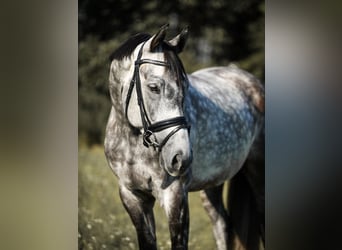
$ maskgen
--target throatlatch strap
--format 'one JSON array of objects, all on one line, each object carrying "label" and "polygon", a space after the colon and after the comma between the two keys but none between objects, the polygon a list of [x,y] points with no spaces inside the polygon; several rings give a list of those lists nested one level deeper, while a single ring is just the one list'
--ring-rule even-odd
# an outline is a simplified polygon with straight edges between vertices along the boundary
[{"label": "throatlatch strap", "polygon": [[[127,121],[128,119],[128,108],[130,100],[134,86],[138,80],[139,81],[140,81],[139,72],[139,64],[136,62],[140,61],[142,55],[142,51],[144,46],[146,42],[144,42],[141,47],[138,53],[138,56],[135,62],[134,72],[133,73],[132,80],[131,80],[127,95],[126,100],[125,117],[126,115]],[[137,94],[138,96],[138,93]]]}]

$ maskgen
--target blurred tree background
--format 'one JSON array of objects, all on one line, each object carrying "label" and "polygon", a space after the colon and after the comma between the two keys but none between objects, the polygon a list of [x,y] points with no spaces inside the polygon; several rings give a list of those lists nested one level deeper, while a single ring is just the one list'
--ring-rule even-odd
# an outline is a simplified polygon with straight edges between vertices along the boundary
[{"label": "blurred tree background", "polygon": [[264,14],[265,8],[264,1],[250,0],[213,0],[209,1],[195,0],[178,0],[172,1],[150,0],[145,1],[131,0],[79,0],[79,119],[79,137],[81,142],[85,142],[89,145],[96,144],[102,144],[104,137],[105,127],[111,104],[108,91],[109,55],[122,43],[131,36],[140,32],[145,32],[153,34],[165,23],[170,23],[169,38],[173,38],[184,26],[189,26],[190,35],[186,47],[180,56],[188,73],[204,67],[234,63],[257,76],[264,83]]}]

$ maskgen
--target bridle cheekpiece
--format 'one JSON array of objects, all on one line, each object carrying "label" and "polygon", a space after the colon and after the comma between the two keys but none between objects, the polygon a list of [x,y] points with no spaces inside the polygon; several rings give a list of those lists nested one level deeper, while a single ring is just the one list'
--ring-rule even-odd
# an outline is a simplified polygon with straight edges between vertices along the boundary
[{"label": "bridle cheekpiece", "polygon": [[[166,143],[175,133],[184,128],[189,129],[190,127],[187,123],[184,116],[180,116],[156,122],[152,124],[150,120],[147,115],[143,99],[142,91],[141,86],[140,75],[139,71],[140,65],[147,63],[166,67],[170,67],[169,63],[161,61],[148,59],[141,59],[143,48],[146,42],[144,42],[139,51],[138,56],[135,62],[134,71],[133,75],[128,91],[126,100],[126,104],[125,113],[127,121],[128,119],[128,108],[134,85],[136,86],[137,99],[140,111],[141,118],[143,126],[143,144],[147,147],[151,146],[156,149],[160,152],[162,148]],[[167,129],[173,127],[175,128],[159,143],[156,139],[155,133]],[[152,141],[151,136],[155,137]]]}]

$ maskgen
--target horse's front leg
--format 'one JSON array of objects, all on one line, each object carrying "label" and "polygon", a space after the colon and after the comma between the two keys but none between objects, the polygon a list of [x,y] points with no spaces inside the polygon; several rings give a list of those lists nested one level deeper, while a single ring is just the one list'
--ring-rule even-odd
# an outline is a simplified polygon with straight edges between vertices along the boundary
[{"label": "horse's front leg", "polygon": [[157,250],[156,244],[155,223],[154,219],[153,208],[155,200],[154,197],[139,192],[139,193],[130,190],[123,186],[120,186],[120,196],[123,204],[125,208],[129,214],[134,225],[137,233],[138,241],[140,250]]},{"label": "horse's front leg", "polygon": [[164,190],[163,199],[163,203],[169,223],[169,227],[171,239],[172,250],[188,250],[189,219],[188,194],[187,190],[184,184],[179,180],[175,180],[168,188]]}]

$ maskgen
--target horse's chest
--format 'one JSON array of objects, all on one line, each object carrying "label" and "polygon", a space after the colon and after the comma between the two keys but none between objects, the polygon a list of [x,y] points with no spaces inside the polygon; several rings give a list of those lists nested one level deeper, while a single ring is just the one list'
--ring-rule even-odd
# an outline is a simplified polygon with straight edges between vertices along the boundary
[{"label": "horse's chest", "polygon": [[113,169],[116,175],[119,179],[120,184],[125,186],[130,189],[137,189],[145,191],[152,191],[153,187],[153,183],[158,177],[161,173],[161,169],[159,165],[158,158],[145,152],[141,152],[137,150],[127,148],[118,155],[122,156],[115,163],[116,167]]},{"label": "horse's chest", "polygon": [[137,189],[145,191],[150,191],[152,193],[154,180],[157,179],[158,175],[159,175],[158,171],[155,171],[155,166],[152,165],[154,164],[146,165],[141,164],[135,165],[131,165],[127,164],[118,170],[119,174],[118,173],[120,183],[126,186],[127,188],[132,189]]},{"label": "horse's chest", "polygon": [[124,133],[120,133],[117,126],[113,126],[113,130],[108,130],[112,133],[107,135],[107,139],[105,145],[106,157],[111,168],[119,180],[120,185],[124,185],[128,188],[146,190],[150,190],[152,181],[160,174],[161,169],[159,166],[158,156],[152,149],[143,147],[141,144],[141,137],[134,137]]}]

